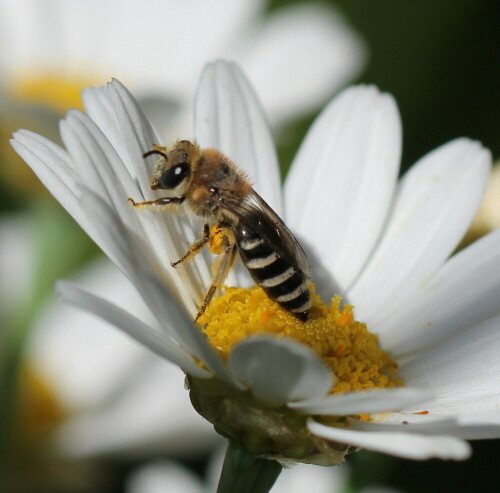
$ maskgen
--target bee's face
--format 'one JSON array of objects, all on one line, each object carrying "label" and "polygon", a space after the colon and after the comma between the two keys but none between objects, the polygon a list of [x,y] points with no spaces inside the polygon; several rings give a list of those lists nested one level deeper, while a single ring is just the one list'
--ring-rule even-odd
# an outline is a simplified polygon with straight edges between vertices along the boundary
[{"label": "bee's face", "polygon": [[214,149],[202,149],[196,144],[185,140],[181,140],[168,147],[155,146],[154,150],[144,155],[157,154],[161,156],[156,167],[151,187],[154,191],[159,189],[172,191],[176,197],[183,197],[189,210],[199,217],[215,220],[219,220],[218,216],[221,203],[225,201],[242,201],[251,192],[251,187],[244,173],[238,170],[228,157]]},{"label": "bee's face", "polygon": [[185,189],[191,173],[191,150],[192,144],[187,141],[180,141],[179,143],[169,148],[164,148],[159,152],[162,157],[156,168],[151,186],[153,190],[161,189],[168,190],[174,190]]}]

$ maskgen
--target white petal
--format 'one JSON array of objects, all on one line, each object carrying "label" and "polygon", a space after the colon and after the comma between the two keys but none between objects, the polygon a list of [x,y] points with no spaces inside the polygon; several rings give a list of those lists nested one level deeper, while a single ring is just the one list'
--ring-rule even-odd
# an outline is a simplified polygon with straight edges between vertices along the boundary
[{"label": "white petal", "polygon": [[370,326],[381,323],[406,300],[427,285],[431,277],[451,253],[464,234],[478,207],[486,185],[491,158],[489,152],[476,142],[465,139],[457,139],[431,152],[411,168],[401,181],[397,190],[392,212],[377,248],[362,274],[348,294],[349,301],[356,306],[358,319],[368,322]]},{"label": "white petal", "polygon": [[[115,80],[107,86],[109,95],[120,126],[122,141],[126,143],[131,165],[138,180],[143,197],[131,197],[136,200],[157,198],[162,196],[160,192],[153,192],[150,187],[151,179],[156,161],[154,155],[144,159],[143,154],[147,151],[152,149],[154,143],[160,143],[149,122],[130,93],[119,81]],[[164,213],[155,215],[150,211],[137,211],[142,213],[142,222],[152,245],[162,264],[167,265],[183,256],[194,239],[194,235],[201,229],[201,224],[196,226],[189,221],[181,214]],[[170,279],[187,303],[192,302],[188,310],[193,313],[197,311],[192,307],[194,302],[199,302],[200,293],[196,292],[201,283],[205,288],[209,285],[210,277],[206,259],[203,255],[199,255],[187,265],[182,265],[176,272],[170,271]]]},{"label": "white petal", "polygon": [[138,179],[140,188],[145,198],[152,196],[150,186],[155,160],[151,159],[144,159],[143,154],[153,148],[153,144],[160,142],[149,122],[132,95],[125,86],[115,79],[107,85],[109,95],[121,130],[123,142],[125,142],[132,164],[135,169],[135,173]]},{"label": "white petal", "polygon": [[496,439],[500,438],[500,412],[496,410],[492,412],[473,415],[457,416],[458,427],[450,427],[450,432],[457,436],[459,436],[468,440],[477,439]]},{"label": "white petal", "polygon": [[279,9],[269,16],[247,44],[242,63],[272,120],[276,122],[283,121],[292,114],[300,114],[320,106],[336,91],[356,75],[364,63],[365,56],[364,47],[359,37],[347,24],[340,14],[329,8],[319,5],[302,4]]},{"label": "white petal", "polygon": [[276,154],[271,134],[259,102],[247,80],[235,64],[221,61],[206,65],[201,77],[196,97],[195,116],[195,135],[198,142],[202,147],[210,147],[218,149],[226,154],[241,168],[246,171],[256,190],[279,215],[281,211],[281,192],[279,172]]},{"label": "white petal", "polygon": [[334,279],[337,289],[331,287],[327,295],[331,296],[332,292],[344,292],[351,285],[365,263],[379,235],[387,215],[397,177],[401,148],[401,126],[397,108],[391,96],[379,93],[376,88],[360,86],[345,90],[324,110],[309,132],[294,162],[285,184],[286,216],[289,226],[299,234],[309,253],[312,264],[318,264],[318,268],[313,271],[313,277],[320,276],[325,269],[329,277]]},{"label": "white petal", "polygon": [[222,361],[201,333],[174,299],[162,281],[155,272],[159,270],[149,263],[148,245],[131,233],[102,199],[87,190],[83,202],[88,213],[93,219],[100,236],[104,244],[106,253],[132,281],[164,330],[177,342],[202,361],[211,370],[221,378],[233,383]]},{"label": "white petal", "polygon": [[124,239],[128,241],[131,235],[119,219],[108,203],[99,196],[87,189],[82,188],[80,192],[79,203],[80,207],[85,210],[88,221],[92,225],[94,233],[92,238],[96,243],[118,268],[130,278],[130,272],[133,272],[138,261],[131,252],[131,247],[128,243],[124,243]]},{"label": "white petal", "polygon": [[122,218],[125,223],[130,224],[136,223],[134,211],[127,201],[127,197],[139,195],[138,188],[133,180],[124,164],[108,140],[101,131],[89,117],[83,113],[73,109],[61,123],[61,136],[78,170],[79,181],[110,203]]},{"label": "white petal", "polygon": [[127,168],[129,174],[136,180],[135,171],[131,157],[128,153],[126,142],[123,140],[117,116],[114,110],[113,106],[107,86],[97,86],[84,89],[82,92],[82,99],[86,112],[101,130],[114,148]]},{"label": "white petal", "polygon": [[500,368],[500,361],[498,357],[498,349],[500,345],[500,315],[469,329],[446,342],[420,355],[401,367],[399,375],[407,385],[429,390],[435,395],[434,399],[419,404],[424,410],[442,415],[467,414],[491,411],[500,408],[500,382],[498,375]]},{"label": "white petal", "polygon": [[464,460],[470,456],[470,446],[464,441],[450,436],[428,436],[424,435],[398,432],[379,432],[357,431],[326,426],[311,420],[308,424],[309,431],[324,438],[338,442],[346,443],[352,446],[385,453],[409,459],[420,460],[435,458],[454,460]]},{"label": "white petal", "polygon": [[126,483],[126,493],[163,493],[167,492],[198,493],[204,493],[205,489],[200,479],[194,473],[178,464],[168,461],[159,461],[144,465],[130,475]]},{"label": "white petal", "polygon": [[332,415],[346,415],[393,411],[401,409],[429,398],[429,393],[413,388],[406,387],[386,390],[370,390],[351,392],[339,395],[334,395],[310,401],[302,401],[294,403],[289,403],[287,406],[303,413],[311,414]]},{"label": "white petal", "polygon": [[58,293],[66,302],[97,315],[123,331],[156,354],[177,365],[185,371],[201,378],[210,378],[211,374],[199,367],[189,354],[166,337],[149,326],[117,306],[82,289],[75,284],[63,281],[59,281],[56,288]]},{"label": "white petal", "polygon": [[312,350],[290,339],[256,336],[245,340],[236,345],[230,354],[229,365],[233,376],[247,386],[257,398],[275,406],[279,406],[293,400],[309,399],[325,395],[332,386],[332,374],[323,364]]},{"label": "white petal", "polygon": [[[162,257],[156,259],[154,253],[157,238],[153,234],[158,225],[149,227],[148,220],[151,224],[155,218],[145,215],[140,217],[141,222],[134,221],[135,230],[126,226],[120,219],[114,209],[100,197],[86,188],[82,188],[82,195],[81,202],[96,231],[96,235],[93,239],[113,262],[131,279],[136,279],[139,269],[155,271],[161,276],[167,286],[175,286],[178,299],[189,310],[194,304],[194,297],[189,284],[184,286],[181,279],[177,277],[173,269],[167,270],[163,268]],[[148,230],[141,235],[141,226]],[[169,261],[167,256],[167,266]]]},{"label": "white petal", "polygon": [[78,195],[76,182],[77,178],[72,168],[71,159],[67,153],[47,139],[32,132],[21,130],[14,133],[14,138],[10,142],[16,151],[31,168],[50,192],[89,235],[92,235],[93,227],[86,218],[81,206]]},{"label": "white petal", "polygon": [[452,257],[432,278],[427,286],[414,296],[382,325],[371,327],[378,332],[383,346],[391,352],[399,357],[436,345],[449,337],[498,313],[500,302],[500,277],[497,272],[500,261],[500,229],[484,237]]},{"label": "white petal", "polygon": [[71,189],[72,183],[72,179],[76,176],[76,171],[74,168],[74,163],[71,159],[67,151],[59,145],[51,141],[47,138],[34,132],[23,129],[14,132],[14,141],[18,141],[30,147],[36,155],[40,155],[50,168],[56,174],[61,173],[61,179],[66,182]]},{"label": "white petal", "polygon": [[351,425],[352,429],[367,431],[402,432],[420,433],[438,435],[450,435],[468,440],[479,439],[492,439],[500,437],[500,411],[489,412],[466,415],[458,415],[447,417],[433,413],[427,414],[407,412],[403,413],[388,413],[372,416],[374,421],[368,422],[364,421],[352,420]]},{"label": "white petal", "polygon": [[232,384],[236,384],[230,376],[223,362],[214,349],[209,344],[206,338],[194,324],[186,315],[179,305],[172,297],[163,284],[153,273],[141,272],[141,274],[135,278],[135,282],[148,305],[153,308],[152,310],[160,324],[169,332],[174,334],[177,341],[186,348],[212,371],[218,377]]}]

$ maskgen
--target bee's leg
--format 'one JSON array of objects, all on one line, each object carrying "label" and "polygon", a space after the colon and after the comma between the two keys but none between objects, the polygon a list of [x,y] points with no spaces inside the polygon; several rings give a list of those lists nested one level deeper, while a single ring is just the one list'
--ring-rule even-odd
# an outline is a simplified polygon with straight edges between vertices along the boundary
[{"label": "bee's leg", "polygon": [[149,201],[137,202],[133,198],[128,198],[128,202],[129,200],[135,208],[142,209],[146,209],[150,207],[159,206],[180,205],[185,199],[185,197],[165,197]]},{"label": "bee's leg", "polygon": [[160,144],[153,144],[154,149],[147,152],[143,154],[143,158],[146,158],[152,155],[156,154],[161,156],[166,160],[168,161],[168,157],[166,154],[167,148],[159,145]]},{"label": "bee's leg", "polygon": [[195,321],[204,313],[213,297],[221,286],[226,278],[236,256],[237,248],[235,243],[231,244],[227,239],[227,245],[224,250],[224,252],[219,255],[212,267],[213,275],[212,283],[204,298],[199,310],[196,316]]},{"label": "bee's leg", "polygon": [[208,224],[204,224],[203,238],[197,241],[192,244],[187,252],[178,260],[174,262],[171,262],[171,266],[175,268],[178,264],[186,262],[190,260],[202,249],[207,245],[210,240],[210,229]]}]

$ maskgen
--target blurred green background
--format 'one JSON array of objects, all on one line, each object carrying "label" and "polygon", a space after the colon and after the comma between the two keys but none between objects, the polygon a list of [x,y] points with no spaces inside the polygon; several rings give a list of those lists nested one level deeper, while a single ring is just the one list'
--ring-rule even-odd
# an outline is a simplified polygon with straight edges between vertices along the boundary
[{"label": "blurred green background", "polygon": [[[467,136],[479,140],[492,151],[494,158],[500,156],[500,99],[498,95],[500,84],[500,2],[493,0],[423,0],[410,2],[405,0],[339,0],[329,2],[344,14],[348,21],[363,37],[368,49],[367,65],[356,81],[373,84],[394,95],[402,115],[403,127],[403,170],[429,151],[454,137]],[[52,288],[54,280],[72,273],[89,258],[98,254],[97,249],[62,210],[50,199],[30,189],[14,188],[5,181],[0,181],[0,213],[6,215],[15,211],[25,211],[32,216],[37,226],[34,240],[38,247],[36,275],[22,315],[14,321],[3,319],[5,326],[10,323],[10,334],[16,334],[1,348],[4,366],[0,412],[6,413],[5,399],[11,399],[13,378],[29,321]],[[497,465],[500,440],[472,442],[474,454],[470,460],[463,463],[432,461],[420,463],[364,452],[353,454],[347,459],[351,467],[351,492],[365,486],[383,483],[410,493],[467,492],[473,491],[496,492],[500,490],[500,469]],[[284,174],[315,115],[305,115],[286,123],[279,133],[278,148]],[[124,476],[138,464],[133,461],[115,460],[101,465],[108,473],[107,491],[122,491]],[[274,12],[294,2],[282,0],[271,0],[267,12]],[[6,424],[11,420],[3,413],[0,419],[3,446],[7,444]],[[185,463],[200,474],[206,464],[203,460],[196,459]],[[4,141],[0,158],[5,160],[6,146]],[[12,453],[3,447],[3,461]],[[50,488],[24,491],[58,491]]]}]

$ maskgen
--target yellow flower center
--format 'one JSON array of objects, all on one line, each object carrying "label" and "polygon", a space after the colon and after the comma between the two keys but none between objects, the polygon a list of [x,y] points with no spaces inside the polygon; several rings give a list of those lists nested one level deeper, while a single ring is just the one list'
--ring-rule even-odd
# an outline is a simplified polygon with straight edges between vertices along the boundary
[{"label": "yellow flower center", "polygon": [[271,334],[277,337],[288,337],[308,346],[313,350],[336,377],[330,393],[339,393],[356,390],[376,388],[391,388],[402,384],[397,377],[397,364],[389,355],[379,348],[377,336],[369,332],[365,324],[354,319],[352,306],[348,305],[341,306],[341,298],[337,296],[332,301],[330,306],[326,306],[317,294],[312,291],[312,306],[308,321],[302,322],[270,299],[260,287],[254,287],[250,289],[227,288],[224,294],[211,302],[208,308],[198,321],[212,346],[226,359],[231,350],[239,341],[255,334]]},{"label": "yellow flower center", "polygon": [[72,77],[56,76],[45,74],[46,75],[26,76],[18,77],[11,81],[8,87],[7,93],[10,98],[17,101],[29,104],[45,106],[61,114],[72,108],[77,108],[82,109],[80,94],[85,87],[92,85],[92,81],[87,77]]}]

